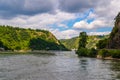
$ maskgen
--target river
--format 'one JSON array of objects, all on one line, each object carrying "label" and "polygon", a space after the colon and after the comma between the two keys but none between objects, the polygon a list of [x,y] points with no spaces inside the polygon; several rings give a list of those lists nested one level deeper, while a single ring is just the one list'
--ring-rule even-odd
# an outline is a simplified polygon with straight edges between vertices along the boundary
[{"label": "river", "polygon": [[55,55],[45,54],[26,54],[14,55],[10,55],[0,56],[0,80],[120,80],[120,61],[110,60],[104,60],[93,58],[78,58],[76,54],[72,51],[64,52],[55,52]]}]

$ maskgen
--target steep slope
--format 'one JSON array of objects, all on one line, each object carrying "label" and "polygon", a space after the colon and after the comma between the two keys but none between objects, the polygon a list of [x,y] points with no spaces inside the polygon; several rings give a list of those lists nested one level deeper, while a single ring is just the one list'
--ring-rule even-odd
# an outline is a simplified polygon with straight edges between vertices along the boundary
[{"label": "steep slope", "polygon": [[28,50],[32,49],[39,50],[44,50],[48,49],[53,50],[66,50],[66,49],[56,38],[51,32],[43,30],[40,30],[26,29],[16,27],[14,28],[10,26],[0,26],[0,40],[2,44],[5,49],[20,50]]},{"label": "steep slope", "polygon": [[77,37],[73,37],[75,38],[68,39],[64,39],[60,40],[61,43],[65,45],[65,47],[67,47],[69,49],[77,49],[78,47],[79,38]]},{"label": "steep slope", "polygon": [[112,49],[120,49],[120,12],[119,12],[115,19],[115,22],[114,27],[110,35],[108,43],[107,48]]},{"label": "steep slope", "polygon": [[[78,37],[74,37],[76,38],[66,39],[60,40],[61,43],[65,45],[65,47],[67,47],[69,49],[78,49],[79,38]],[[102,35],[104,36],[99,36],[95,35],[97,36],[88,36],[87,43],[86,47],[90,49],[91,48],[96,48],[96,44],[99,40],[107,38],[109,35],[104,35],[106,36]]]}]

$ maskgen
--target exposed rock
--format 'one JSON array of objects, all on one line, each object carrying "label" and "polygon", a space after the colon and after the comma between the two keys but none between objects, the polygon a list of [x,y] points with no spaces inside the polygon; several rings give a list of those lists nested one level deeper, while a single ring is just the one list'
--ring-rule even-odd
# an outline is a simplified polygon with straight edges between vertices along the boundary
[{"label": "exposed rock", "polygon": [[120,11],[117,16],[115,18],[115,22],[114,27],[110,35],[109,41],[107,47],[107,48],[112,49],[120,49]]}]

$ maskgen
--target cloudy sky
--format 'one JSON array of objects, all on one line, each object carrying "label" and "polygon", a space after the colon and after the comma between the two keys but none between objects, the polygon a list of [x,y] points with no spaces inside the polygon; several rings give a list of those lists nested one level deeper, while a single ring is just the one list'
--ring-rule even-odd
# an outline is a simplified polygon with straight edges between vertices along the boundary
[{"label": "cloudy sky", "polygon": [[0,25],[8,25],[25,28],[40,29],[48,30],[52,32],[58,39],[62,39],[69,38],[73,37],[78,36],[81,31],[86,31],[88,35],[92,35],[107,34],[111,31],[113,27],[115,15],[116,16],[120,10],[120,0],[0,0]]}]

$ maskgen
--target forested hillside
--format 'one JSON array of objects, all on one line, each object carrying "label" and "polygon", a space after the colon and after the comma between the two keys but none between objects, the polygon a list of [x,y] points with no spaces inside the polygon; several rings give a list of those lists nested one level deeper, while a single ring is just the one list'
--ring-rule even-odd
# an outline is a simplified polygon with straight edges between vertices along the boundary
[{"label": "forested hillside", "polygon": [[0,26],[0,47],[7,49],[14,50],[47,50],[45,49],[50,50],[66,50],[66,49],[56,38],[51,32],[44,30],[39,30],[27,29],[15,27],[9,26]]},{"label": "forested hillside", "polygon": [[[100,36],[94,35],[96,36],[88,36],[86,48],[90,49],[91,48],[96,48],[96,43],[98,43],[98,41],[106,38],[110,36],[106,35]],[[69,39],[64,39],[60,40],[63,45],[64,43],[65,47],[67,47],[69,49],[78,49],[79,38],[77,37]]]},{"label": "forested hillside", "polygon": [[77,49],[78,48],[79,38],[77,37],[73,37],[75,38],[67,39],[61,39],[60,42],[66,46],[64,47],[67,47],[69,49]]}]

